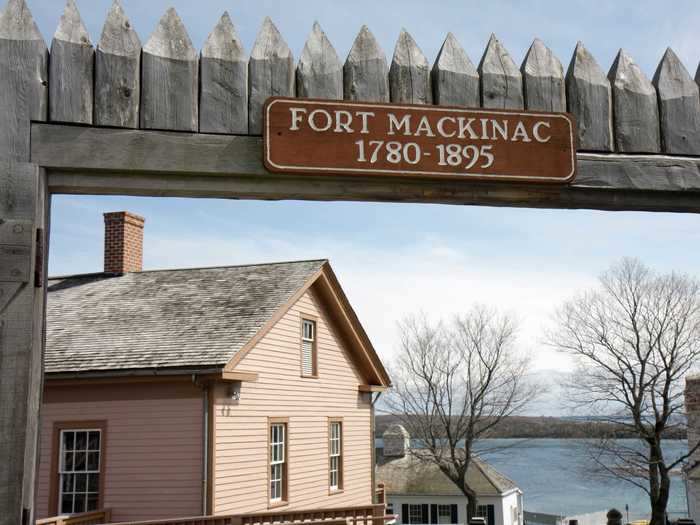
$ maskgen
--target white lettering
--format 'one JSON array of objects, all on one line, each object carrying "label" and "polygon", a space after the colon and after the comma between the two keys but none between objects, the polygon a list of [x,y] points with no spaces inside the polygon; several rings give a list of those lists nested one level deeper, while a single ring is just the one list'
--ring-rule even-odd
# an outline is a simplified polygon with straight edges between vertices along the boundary
[{"label": "white lettering", "polygon": [[439,119],[437,123],[437,131],[440,136],[447,138],[454,137],[457,132],[453,131],[449,133],[445,131],[444,126],[445,122],[451,122],[452,124],[456,124],[456,119],[453,117],[446,116]]},{"label": "white lettering", "polygon": [[403,135],[410,135],[410,123],[411,115],[407,114],[402,117],[400,121],[397,118],[393,113],[388,113],[389,125],[388,135],[393,135],[398,132],[403,128]]},{"label": "white lettering", "polygon": [[474,131],[471,127],[472,123],[477,119],[471,118],[467,120],[463,117],[458,117],[459,127],[459,132],[458,137],[461,139],[467,138],[464,136],[466,131],[469,135],[469,139],[476,140],[480,137]]},{"label": "white lettering", "polygon": [[369,133],[368,126],[368,121],[369,117],[374,117],[376,113],[372,112],[358,111],[356,113],[362,120],[362,128],[360,132],[362,134],[367,134]]},{"label": "white lettering", "polygon": [[541,143],[545,143],[551,141],[551,134],[546,137],[542,137],[540,134],[540,127],[544,127],[551,128],[551,124],[545,121],[538,121],[533,127],[533,135],[536,141]]},{"label": "white lettering", "polygon": [[497,131],[503,140],[508,140],[508,121],[503,121],[499,122],[493,119],[492,124],[492,139],[497,141]]},{"label": "white lettering", "polygon": [[292,123],[289,131],[296,131],[300,129],[298,125],[302,120],[302,116],[300,114],[304,114],[308,111],[304,108],[300,108],[292,107],[291,106],[290,111],[292,115]]},{"label": "white lettering", "polygon": [[[336,110],[335,115],[336,123],[334,131],[336,133],[346,132],[347,133],[354,133],[350,126],[352,122],[352,115],[350,112],[341,110]],[[344,119],[340,117],[344,117]]]},{"label": "white lettering", "polygon": [[515,142],[521,140],[524,142],[530,142],[532,141],[527,133],[526,129],[522,121],[519,121],[516,126],[516,128],[512,136],[511,141]]},{"label": "white lettering", "polygon": [[423,116],[420,121],[415,133],[415,136],[420,136],[422,133],[429,137],[434,137],[435,135],[432,130],[429,120],[427,116]]},{"label": "white lettering", "polygon": [[[328,111],[321,109],[316,109],[310,113],[309,118],[309,125],[311,129],[317,132],[321,132],[328,131],[331,127],[333,123],[333,119]],[[318,126],[316,123],[316,115],[323,115],[326,120],[325,126]]]}]

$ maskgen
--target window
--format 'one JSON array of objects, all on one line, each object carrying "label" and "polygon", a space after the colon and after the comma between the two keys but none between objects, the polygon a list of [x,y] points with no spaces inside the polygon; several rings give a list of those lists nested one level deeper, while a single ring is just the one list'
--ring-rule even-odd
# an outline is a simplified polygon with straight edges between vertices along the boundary
[{"label": "window", "polygon": [[389,515],[393,515],[394,513],[393,503],[386,503],[385,508],[386,506],[386,514]]},{"label": "window", "polygon": [[437,524],[453,524],[452,515],[452,505],[444,505],[440,504],[442,505],[438,505],[437,511],[438,517]]},{"label": "window", "polygon": [[343,488],[342,433],[342,421],[336,420],[331,420],[329,426],[329,483],[331,491],[337,491]]},{"label": "window", "polygon": [[408,524],[420,524],[427,523],[423,519],[423,505],[419,504],[410,504],[409,509]]},{"label": "window", "polygon": [[60,449],[58,469],[58,514],[64,514],[79,513],[99,509],[102,429],[65,429],[60,431]]},{"label": "window", "polygon": [[478,505],[477,508],[476,516],[479,516],[485,518],[487,525],[495,525],[495,509],[494,505],[488,504],[490,505]]},{"label": "window", "polygon": [[286,501],[287,485],[287,424],[284,422],[271,422],[269,426],[270,460],[270,491],[269,498],[271,503],[280,503]]},{"label": "window", "polygon": [[315,377],[317,374],[317,362],[316,339],[316,322],[308,319],[302,319],[301,357],[302,363],[302,376],[307,377]]}]

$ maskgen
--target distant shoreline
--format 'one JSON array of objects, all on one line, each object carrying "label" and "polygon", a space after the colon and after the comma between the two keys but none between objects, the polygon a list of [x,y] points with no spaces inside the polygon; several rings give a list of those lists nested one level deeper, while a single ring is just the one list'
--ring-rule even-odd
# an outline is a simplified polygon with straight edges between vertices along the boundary
[{"label": "distant shoreline", "polygon": [[[621,439],[637,437],[623,426],[612,423],[554,417],[534,416],[511,416],[505,420],[489,434],[488,438],[526,438],[533,439],[537,438],[566,439],[584,439],[606,437]],[[391,415],[377,415],[375,425],[375,437],[380,439],[388,426],[399,422],[398,417]],[[687,435],[684,429],[678,429],[667,433],[665,439],[687,440]]]}]

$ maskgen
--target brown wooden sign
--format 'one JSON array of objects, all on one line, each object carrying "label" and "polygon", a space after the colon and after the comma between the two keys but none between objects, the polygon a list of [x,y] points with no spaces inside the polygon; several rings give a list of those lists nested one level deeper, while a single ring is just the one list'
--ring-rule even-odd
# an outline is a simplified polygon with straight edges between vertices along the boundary
[{"label": "brown wooden sign", "polygon": [[357,175],[410,176],[425,178],[444,177],[481,180],[528,181],[542,183],[570,183],[575,176],[576,160],[574,140],[575,122],[570,114],[451,108],[411,105],[377,104],[285,98],[270,98],[265,105],[264,163],[271,172],[326,173]]}]

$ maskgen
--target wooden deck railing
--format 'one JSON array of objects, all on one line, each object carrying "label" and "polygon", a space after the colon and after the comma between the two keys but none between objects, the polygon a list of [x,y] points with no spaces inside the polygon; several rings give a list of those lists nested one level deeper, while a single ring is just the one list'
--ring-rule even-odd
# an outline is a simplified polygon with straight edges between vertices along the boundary
[{"label": "wooden deck railing", "polygon": [[59,516],[36,520],[35,525],[98,525],[110,523],[111,519],[111,509],[102,509],[98,510],[77,514]]},{"label": "wooden deck railing", "polygon": [[[322,509],[274,511],[244,514],[209,516],[204,516],[118,523],[113,525],[281,525],[293,524],[302,525],[383,525],[388,518],[392,520],[393,516],[385,516],[385,506],[381,504],[363,506]],[[53,525],[53,522],[49,522],[45,525]]]}]

